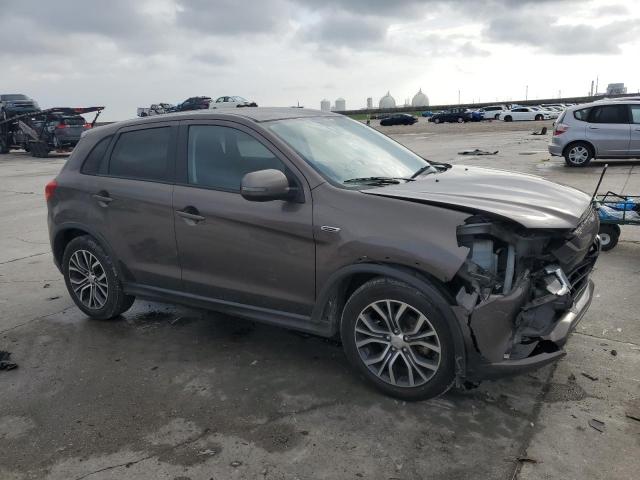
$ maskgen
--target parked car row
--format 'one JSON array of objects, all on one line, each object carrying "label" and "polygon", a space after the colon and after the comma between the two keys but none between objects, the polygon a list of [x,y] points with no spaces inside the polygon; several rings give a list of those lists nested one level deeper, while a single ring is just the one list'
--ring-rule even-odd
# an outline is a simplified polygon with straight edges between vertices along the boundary
[{"label": "parked car row", "polygon": [[203,96],[198,96],[194,97],[190,97],[184,101],[176,105],[165,103],[161,103],[153,104],[149,107],[139,107],[137,110],[137,116],[142,117],[165,114],[174,112],[200,110],[226,108],[254,107],[258,106],[256,102],[247,100],[239,96],[224,96],[217,98],[214,103],[211,97]]}]

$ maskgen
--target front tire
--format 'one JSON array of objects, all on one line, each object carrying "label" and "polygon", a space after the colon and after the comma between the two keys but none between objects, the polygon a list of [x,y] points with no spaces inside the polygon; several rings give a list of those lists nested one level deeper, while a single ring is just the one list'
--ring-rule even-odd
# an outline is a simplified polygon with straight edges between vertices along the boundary
[{"label": "front tire", "polygon": [[504,117],[504,121],[507,122],[512,122],[513,120],[512,116],[508,115]]},{"label": "front tire", "polygon": [[571,144],[566,148],[564,153],[565,163],[570,167],[583,167],[589,164],[594,157],[593,149],[586,142],[577,142],[572,144]]},{"label": "front tire", "polygon": [[458,117],[457,119],[457,123],[463,123],[464,121],[465,120],[461,117]]},{"label": "front tire", "polygon": [[439,118],[435,118],[434,120],[433,118],[433,123],[438,124],[440,123],[440,119]]},{"label": "front tire", "polygon": [[535,116],[535,121],[539,121],[543,120],[543,115],[538,114],[538,115]]},{"label": "front tire", "polygon": [[81,236],[72,240],[65,249],[62,262],[64,279],[70,295],[78,307],[91,318],[103,320],[115,318],[129,309],[132,305],[136,297],[124,294],[120,277],[113,261],[95,239],[89,236]]},{"label": "front tire", "polygon": [[[404,283],[388,278],[380,277],[367,282],[355,291],[344,306],[341,324],[341,338],[346,355],[353,366],[364,376],[367,381],[388,395],[404,400],[421,400],[435,397],[444,393],[452,386],[454,379],[454,346],[452,334],[444,315],[438,309],[435,302],[424,293]],[[439,295],[435,289],[429,294]]]}]

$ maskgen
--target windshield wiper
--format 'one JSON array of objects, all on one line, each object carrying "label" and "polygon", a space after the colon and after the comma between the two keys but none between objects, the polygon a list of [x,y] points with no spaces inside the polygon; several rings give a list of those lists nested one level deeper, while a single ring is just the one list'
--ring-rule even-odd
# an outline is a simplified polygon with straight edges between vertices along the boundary
[{"label": "windshield wiper", "polygon": [[444,171],[452,167],[450,164],[442,163],[435,163],[435,162],[424,166],[417,170],[410,178],[415,180],[419,176],[423,174],[430,173],[437,173],[440,168],[443,172]]},{"label": "windshield wiper", "polygon": [[344,180],[343,183],[347,184],[356,183],[361,183],[384,184],[399,184],[401,180],[407,181],[413,181],[413,178],[392,177],[376,176],[371,177],[363,177]]}]

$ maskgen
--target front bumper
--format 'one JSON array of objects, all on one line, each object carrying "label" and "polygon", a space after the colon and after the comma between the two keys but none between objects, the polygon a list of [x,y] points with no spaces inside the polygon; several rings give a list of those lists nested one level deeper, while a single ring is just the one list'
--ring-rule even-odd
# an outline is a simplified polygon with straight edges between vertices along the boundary
[{"label": "front bumper", "polygon": [[566,353],[563,348],[567,341],[569,336],[583,317],[590,305],[593,297],[594,287],[593,281],[589,280],[581,292],[575,296],[573,306],[560,317],[550,331],[541,337],[538,345],[531,355],[524,358],[512,359],[508,358],[493,362],[469,362],[469,368],[466,375],[469,380],[477,380],[493,378],[522,373],[540,368],[563,357]]}]

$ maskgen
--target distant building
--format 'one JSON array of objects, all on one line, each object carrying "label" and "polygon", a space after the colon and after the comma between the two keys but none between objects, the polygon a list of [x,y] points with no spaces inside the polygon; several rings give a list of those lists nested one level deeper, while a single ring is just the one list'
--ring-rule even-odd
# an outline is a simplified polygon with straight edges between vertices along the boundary
[{"label": "distant building", "polygon": [[625,83],[611,83],[607,85],[606,94],[609,95],[627,94],[627,89],[624,84]]},{"label": "distant building", "polygon": [[379,108],[384,109],[396,108],[396,103],[395,99],[391,96],[389,90],[388,93],[380,99],[379,104]]},{"label": "distant building", "polygon": [[320,107],[321,111],[331,111],[331,104],[329,100],[327,99],[323,99],[320,103]]},{"label": "distant building", "polygon": [[335,103],[335,107],[334,110],[337,111],[345,111],[346,109],[346,103],[345,99],[341,98],[336,99]]},{"label": "distant building", "polygon": [[429,106],[429,100],[426,94],[423,93],[421,89],[413,96],[411,103],[411,106],[416,107],[425,107]]},{"label": "distant building", "polygon": [[367,107],[367,109],[373,109],[373,101],[372,97],[368,97],[366,101]]}]

